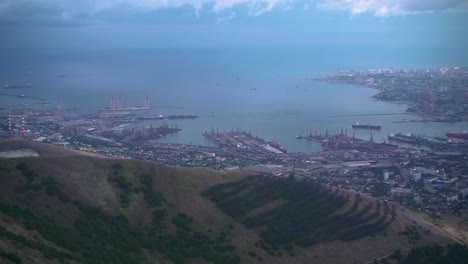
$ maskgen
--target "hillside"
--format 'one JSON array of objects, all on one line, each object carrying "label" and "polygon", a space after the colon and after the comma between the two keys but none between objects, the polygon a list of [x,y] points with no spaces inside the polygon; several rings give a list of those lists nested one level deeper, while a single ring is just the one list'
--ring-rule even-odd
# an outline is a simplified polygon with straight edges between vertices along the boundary
[{"label": "hillside", "polygon": [[0,262],[13,263],[311,263],[363,263],[391,254],[397,250],[426,245],[457,243],[454,238],[419,214],[394,204],[362,195],[312,183],[299,182],[293,179],[272,178],[236,173],[225,174],[202,168],[177,168],[134,160],[117,160],[90,155],[49,145],[19,140],[0,141],[0,151],[25,150],[18,153],[38,153],[30,157],[0,158]]}]

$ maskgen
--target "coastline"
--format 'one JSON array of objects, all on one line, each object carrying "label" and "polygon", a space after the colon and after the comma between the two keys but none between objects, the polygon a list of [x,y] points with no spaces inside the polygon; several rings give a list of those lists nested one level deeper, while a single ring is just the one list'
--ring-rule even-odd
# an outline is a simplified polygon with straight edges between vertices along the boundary
[{"label": "coastline", "polygon": [[402,100],[387,100],[379,98],[382,93],[382,89],[374,85],[367,85],[358,83],[341,81],[335,80],[330,80],[329,77],[324,77],[322,78],[304,78],[304,80],[308,80],[312,81],[323,82],[334,85],[343,84],[357,87],[370,88],[379,91],[379,92],[370,98],[374,99],[378,101],[405,105],[406,107],[405,111],[399,114],[420,117],[424,119],[403,120],[401,121],[395,121],[392,123],[425,123],[429,122],[446,123],[451,123],[464,122],[468,121],[468,118],[465,119],[461,118],[456,118],[445,116],[435,116],[425,113],[409,111],[415,103],[410,101]]}]

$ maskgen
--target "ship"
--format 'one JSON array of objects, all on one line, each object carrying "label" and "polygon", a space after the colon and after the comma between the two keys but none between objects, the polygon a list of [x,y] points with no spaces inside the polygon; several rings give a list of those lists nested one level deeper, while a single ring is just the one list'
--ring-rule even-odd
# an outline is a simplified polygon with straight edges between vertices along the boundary
[{"label": "ship", "polygon": [[287,149],[283,146],[276,140],[271,140],[267,141],[268,144],[269,145],[279,151],[283,153],[287,153]]},{"label": "ship", "polygon": [[0,96],[6,96],[15,97],[23,99],[33,99],[37,100],[46,101],[47,99],[39,97],[29,96],[24,95],[26,94],[8,94],[0,93]]},{"label": "ship", "polygon": [[100,109],[101,112],[110,112],[127,111],[133,111],[144,110],[148,110],[151,108],[147,107],[142,107],[136,106],[138,107],[130,107],[110,108],[108,107]]},{"label": "ship", "polygon": [[395,133],[397,134],[392,134],[388,135],[388,139],[392,141],[397,141],[410,144],[416,144],[418,138],[412,134]]},{"label": "ship", "polygon": [[101,118],[121,118],[135,115],[135,114],[129,111],[124,111],[108,112],[102,111],[98,113],[98,116]]},{"label": "ship", "polygon": [[383,141],[379,144],[390,147],[398,148],[398,145],[393,144],[389,143],[385,142],[387,141]]},{"label": "ship", "polygon": [[17,89],[32,88],[32,85],[30,84],[19,84],[15,85],[3,85],[3,88],[6,89]]},{"label": "ship", "polygon": [[199,117],[198,115],[194,114],[179,114],[175,115],[172,115],[168,116],[168,119],[194,119]]},{"label": "ship", "polygon": [[467,139],[468,141],[468,132],[464,132],[466,131],[460,133],[452,132],[447,132],[446,135],[448,137],[464,139]]},{"label": "ship", "polygon": [[381,130],[381,126],[379,125],[373,125],[361,124],[357,122],[356,122],[352,124],[352,128],[355,129],[368,129],[377,130]]},{"label": "ship", "polygon": [[156,115],[158,116],[154,115],[156,116],[151,116],[139,117],[136,119],[141,120],[160,120],[165,119],[165,117],[161,115]]}]

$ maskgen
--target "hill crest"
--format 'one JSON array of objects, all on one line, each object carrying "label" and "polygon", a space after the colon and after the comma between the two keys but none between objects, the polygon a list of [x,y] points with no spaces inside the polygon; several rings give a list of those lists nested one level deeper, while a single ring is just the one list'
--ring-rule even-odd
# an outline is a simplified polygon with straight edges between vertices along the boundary
[{"label": "hill crest", "polygon": [[[361,217],[369,217],[376,212],[379,203],[381,212],[377,217],[384,215],[382,223],[386,225],[385,229],[353,240],[328,239],[308,244],[294,237],[283,244],[275,244],[265,231],[267,212],[287,210],[288,197],[277,196],[269,201],[265,196],[273,185],[280,186],[293,179],[276,179],[232,173],[226,174],[203,168],[177,168],[135,160],[118,160],[91,156],[54,146],[20,140],[20,141],[0,141],[0,151],[22,148],[35,149],[41,156],[10,159],[3,159],[0,167],[1,172],[0,200],[3,204],[29,210],[33,215],[52,218],[60,226],[74,230],[80,234],[76,224],[93,220],[83,218],[83,214],[88,213],[101,221],[124,222],[116,226],[126,232],[155,232],[165,239],[175,239],[177,232],[188,231],[186,240],[194,239],[193,234],[200,234],[207,246],[202,248],[212,255],[206,257],[212,261],[226,253],[234,262],[237,255],[242,263],[305,263],[313,259],[315,263],[342,263],[365,262],[392,253],[397,249],[435,243],[443,244],[455,242],[448,234],[424,219],[417,213],[390,202],[387,207],[383,201],[363,195],[330,187],[322,187],[328,198],[344,204],[329,217],[347,213],[356,207],[351,215],[367,210]],[[205,257],[191,253],[171,252],[162,241],[146,244],[139,236],[136,240],[148,247],[153,246],[153,250],[134,249],[143,263],[152,263],[152,259],[162,263],[178,262],[177,254],[182,254],[185,259],[200,261]],[[258,204],[263,199],[260,207],[248,201],[248,212],[242,214],[226,212],[220,204],[212,199],[216,189],[228,192],[237,186],[240,190],[228,196],[233,205],[226,208],[232,208],[239,205],[234,198],[248,194],[245,201],[253,200]],[[2,211],[0,215],[0,226],[11,232],[24,233],[27,238],[33,239],[42,233],[24,228],[25,218],[16,218]],[[47,263],[56,263],[57,259],[41,258],[36,248],[18,252],[19,256],[33,256]],[[292,205],[298,208],[294,215],[301,218],[306,208],[315,208],[298,198]],[[45,237],[38,239],[59,248],[63,252],[69,252],[70,248],[63,247]],[[11,252],[11,240],[0,240],[0,247]],[[265,216],[260,225],[251,219],[262,214]],[[69,261],[84,261],[81,256]],[[257,199],[250,199],[248,195],[256,195]],[[308,184],[294,181],[294,185]],[[283,219],[284,215],[278,214],[274,216]],[[281,235],[286,236],[289,232],[282,231]],[[242,183],[250,188],[242,188]],[[310,196],[308,202],[314,201]],[[387,214],[382,213],[387,208]]]}]

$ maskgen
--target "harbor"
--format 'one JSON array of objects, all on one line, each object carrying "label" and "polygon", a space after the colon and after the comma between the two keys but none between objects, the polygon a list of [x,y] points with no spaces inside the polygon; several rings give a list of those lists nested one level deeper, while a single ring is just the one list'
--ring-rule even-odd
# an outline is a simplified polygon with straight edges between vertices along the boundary
[{"label": "harbor", "polygon": [[287,153],[286,148],[279,144],[279,142],[273,140],[267,141],[262,138],[254,136],[249,132],[244,131],[230,132],[216,132],[213,130],[203,134],[207,139],[211,141],[215,144],[220,148],[233,149],[233,150],[237,149],[248,152],[260,154],[280,154]]},{"label": "harbor", "polygon": [[366,152],[388,152],[395,151],[398,147],[398,146],[384,142],[375,142],[371,133],[369,140],[359,139],[361,138],[356,138],[354,134],[350,136],[342,131],[337,134],[332,134],[328,133],[328,131],[324,134],[312,134],[309,130],[309,134],[296,136],[297,139],[301,140],[305,140],[312,141],[320,143],[325,151],[336,150],[354,150]]}]

